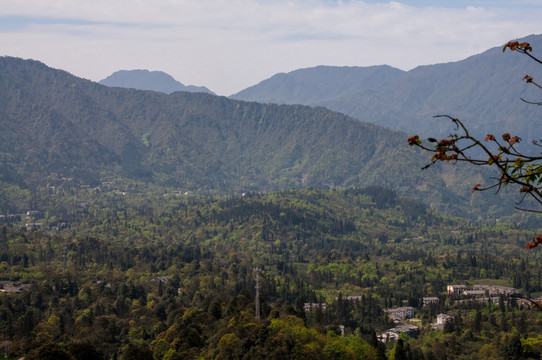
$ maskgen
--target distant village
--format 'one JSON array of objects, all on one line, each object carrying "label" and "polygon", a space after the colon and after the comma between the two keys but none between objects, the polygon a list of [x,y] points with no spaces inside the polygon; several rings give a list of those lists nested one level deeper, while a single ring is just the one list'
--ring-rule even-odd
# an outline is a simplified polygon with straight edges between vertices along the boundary
[{"label": "distant village", "polygon": [[[38,221],[46,219],[43,210],[31,209],[24,213],[16,214],[0,214],[0,224],[10,224],[10,226],[23,228],[28,231],[31,231],[40,229],[47,232],[56,232],[69,229],[70,225],[69,221],[61,221],[53,226],[42,221]],[[62,178],[56,180],[60,183],[57,185],[48,185],[48,190],[50,194],[60,194],[73,190],[85,192],[97,192],[108,193],[120,196],[124,196],[128,195],[128,191],[119,190],[115,181],[102,180],[99,186],[92,186],[87,184],[75,185],[72,178]],[[170,193],[159,194],[163,197],[176,196],[188,196],[193,195],[200,191],[182,190],[177,190]],[[83,202],[76,205],[82,208],[87,207],[87,203]]]},{"label": "distant village", "polygon": [[[470,289],[465,285],[447,285],[446,294],[453,296],[455,302],[473,302],[488,303],[488,302],[499,303],[503,298],[506,303],[513,297],[519,306],[531,307],[533,303],[542,304],[542,297],[532,299],[528,299],[521,296],[518,289],[509,287],[490,285],[476,284]],[[415,337],[419,334],[421,325],[421,320],[415,318],[417,310],[413,307],[409,306],[404,306],[384,310],[395,326],[376,335],[381,342],[396,341],[402,333],[410,337]],[[430,328],[443,330],[446,324],[454,321],[454,317],[440,312],[436,317]],[[307,313],[317,309],[326,310],[329,305],[325,303],[304,303],[304,309]],[[423,307],[428,307],[441,301],[439,297],[423,297],[422,300]],[[361,301],[361,296],[344,296],[342,301]]]}]

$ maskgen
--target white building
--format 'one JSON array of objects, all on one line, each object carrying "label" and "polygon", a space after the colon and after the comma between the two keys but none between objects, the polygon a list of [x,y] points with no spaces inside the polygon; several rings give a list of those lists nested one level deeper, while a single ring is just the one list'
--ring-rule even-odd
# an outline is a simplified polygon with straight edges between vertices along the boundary
[{"label": "white building", "polygon": [[324,310],[327,308],[327,304],[325,303],[304,303],[304,310],[307,312],[318,309]]},{"label": "white building", "polygon": [[437,315],[437,325],[443,325],[447,323],[448,322],[453,321],[453,317],[446,314],[442,314],[442,313]]},{"label": "white building", "polygon": [[448,285],[447,288],[447,293],[452,295],[456,295],[460,294],[467,289],[466,285]]},{"label": "white building", "polygon": [[391,309],[386,310],[390,317],[403,319],[404,318],[412,318],[414,315],[414,308],[412,307],[401,307],[397,308]]},{"label": "white building", "polygon": [[488,285],[482,285],[478,284],[473,286],[473,290],[486,291],[491,295],[501,295],[499,294],[507,295],[517,293],[519,293],[519,290],[515,288],[506,287],[502,286]]},{"label": "white building", "polygon": [[437,297],[424,297],[422,298],[423,304],[423,306],[427,306],[431,304],[435,304],[439,303],[439,298]]}]

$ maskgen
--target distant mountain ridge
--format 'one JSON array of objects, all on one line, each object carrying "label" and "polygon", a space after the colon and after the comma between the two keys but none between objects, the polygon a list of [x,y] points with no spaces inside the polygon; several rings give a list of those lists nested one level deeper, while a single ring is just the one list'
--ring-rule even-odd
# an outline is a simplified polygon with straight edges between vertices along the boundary
[{"label": "distant mountain ridge", "polygon": [[344,67],[322,66],[296,70],[289,73],[279,73],[270,78],[231,96],[231,98],[245,100],[286,104],[321,105],[323,102],[341,98],[357,92],[378,87],[397,79],[404,74],[404,71],[385,65],[380,66],[362,67]]},{"label": "distant mountain ridge", "polygon": [[457,215],[480,211],[485,215],[504,210],[501,205],[488,212],[489,203],[500,201],[491,194],[472,194],[470,188],[481,180],[482,174],[463,168],[437,166],[425,172],[419,171],[427,159],[406,145],[406,134],[363,122],[321,107],[267,104],[234,100],[209,94],[178,92],[168,95],[158,92],[108,87],[50,68],[39,62],[8,57],[0,57],[0,184],[5,184],[0,193],[12,183],[29,189],[44,181],[53,182],[61,178],[72,178],[79,183],[97,186],[101,179],[119,177],[191,190],[199,189],[231,193],[235,191],[266,191],[310,187],[334,188],[377,184],[391,188],[400,194],[422,200],[436,208]]},{"label": "distant mountain ridge", "polygon": [[[417,133],[424,136],[434,135],[445,136],[454,130],[449,123],[435,120],[433,115],[446,114],[462,119],[476,136],[484,136],[488,132],[509,132],[530,140],[542,133],[541,109],[521,102],[520,97],[539,101],[541,92],[521,81],[525,73],[535,76],[541,73],[542,67],[523,55],[510,51],[502,52],[502,47],[496,47],[458,62],[421,66],[407,72],[393,71],[377,66],[377,70],[386,72],[389,76],[383,76],[377,81],[346,89],[339,93],[335,90],[352,78],[358,78],[356,74],[367,72],[372,68],[355,68],[317,67],[274,76],[230,97],[240,100],[291,104],[295,103],[324,106],[332,110],[338,111],[358,119],[412,134]],[[532,35],[520,40],[530,42],[534,49],[533,54],[542,57],[542,35]],[[313,90],[316,82],[321,89],[328,91],[317,92]],[[328,80],[325,87],[320,78]]]},{"label": "distant mountain ridge", "polygon": [[205,87],[201,86],[184,85],[165,72],[159,71],[152,71],[140,69],[138,70],[121,70],[114,73],[99,82],[100,84],[113,87],[131,88],[141,90],[146,90],[162,92],[168,94],[178,91],[199,92],[214,94],[212,91]]}]

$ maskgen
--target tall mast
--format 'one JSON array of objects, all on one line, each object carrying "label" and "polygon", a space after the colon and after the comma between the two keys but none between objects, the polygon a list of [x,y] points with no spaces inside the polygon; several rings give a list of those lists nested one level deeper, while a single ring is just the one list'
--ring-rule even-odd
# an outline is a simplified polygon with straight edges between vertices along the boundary
[{"label": "tall mast", "polygon": [[255,300],[255,316],[258,321],[260,321],[261,317],[260,310],[260,280],[259,276],[261,269],[257,267],[255,269],[254,267],[255,277],[255,287],[256,291]]}]

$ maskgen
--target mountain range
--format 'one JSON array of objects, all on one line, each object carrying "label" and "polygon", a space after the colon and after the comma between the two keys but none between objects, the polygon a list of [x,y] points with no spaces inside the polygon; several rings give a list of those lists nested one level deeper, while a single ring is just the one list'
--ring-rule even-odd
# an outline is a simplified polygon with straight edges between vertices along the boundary
[{"label": "mountain range", "polygon": [[[428,136],[445,136],[454,130],[449,122],[434,120],[433,115],[446,114],[461,119],[478,136],[484,136],[489,132],[494,132],[496,136],[508,131],[527,140],[538,140],[538,134],[542,133],[541,109],[521,101],[519,97],[538,102],[541,94],[536,87],[527,85],[522,80],[526,74],[535,76],[540,73],[540,65],[523,55],[509,51],[503,52],[501,47],[496,47],[458,62],[421,66],[406,72],[387,66],[365,67],[333,67],[323,66],[298,70],[285,74],[278,74],[231,96],[231,98],[265,103],[300,104],[324,106],[361,120],[413,134]],[[534,55],[542,59],[542,35],[532,35],[520,40],[529,42],[532,46]]]},{"label": "mountain range", "polygon": [[50,183],[69,177],[81,184],[98,185],[102,179],[122,178],[191,190],[202,189],[229,193],[239,191],[264,191],[308,187],[334,188],[377,184],[388,187],[403,195],[419,199],[435,208],[454,214],[479,213],[488,214],[504,211],[492,194],[471,194],[470,188],[484,178],[483,174],[465,167],[437,166],[425,172],[419,170],[429,159],[406,145],[407,134],[363,122],[325,108],[296,105],[263,104],[236,100],[203,93],[176,92],[172,94],[104,86],[49,67],[37,61],[2,56],[0,60],[0,179],[5,200],[9,197],[9,186],[31,189],[37,184]]},{"label": "mountain range", "polygon": [[[538,108],[522,103],[518,98],[535,96],[521,80],[520,71],[534,73],[533,63],[519,54],[493,49],[459,62],[420,67],[406,72],[387,66],[375,66],[366,68],[321,66],[278,75],[229,98],[201,92],[176,91],[169,94],[164,86],[151,91],[134,89],[137,77],[161,78],[177,82],[167,74],[144,71],[116,73],[131,79],[133,85],[111,87],[75,77],[64,71],[50,68],[37,61],[6,57],[0,58],[0,179],[5,189],[14,184],[22,188],[31,188],[42,181],[53,182],[57,179],[72,178],[82,184],[98,185],[103,178],[121,178],[191,190],[199,189],[218,192],[265,191],[309,187],[336,188],[379,184],[453,215],[489,216],[506,214],[510,209],[500,197],[508,194],[471,193],[472,186],[488,178],[490,173],[481,169],[437,165],[424,172],[419,170],[429,159],[406,145],[407,133],[388,128],[398,128],[422,134],[451,131],[431,117],[435,114],[446,113],[477,119],[470,125],[476,130],[484,131],[490,127],[527,135],[537,134],[539,126],[535,121]],[[536,48],[541,42],[541,35],[526,38]]]},{"label": "mountain range", "polygon": [[[525,74],[536,75],[539,71],[539,65],[521,54],[508,51],[502,53],[502,47],[496,47],[461,61],[417,67],[409,71],[400,70],[387,65],[356,67],[319,66],[275,75],[229,97],[233,99],[266,103],[320,106],[348,115],[356,119],[412,134],[416,133],[425,136],[445,136],[454,130],[449,122],[435,120],[433,115],[444,114],[459,118],[465,122],[473,134],[480,137],[491,131],[497,134],[509,132],[526,140],[534,140],[542,130],[542,125],[539,120],[539,110],[521,101],[520,98],[535,101],[539,99],[538,89],[521,82]],[[171,93],[177,91],[213,92],[204,87],[185,86],[163,72],[142,70],[121,70],[99,82],[105,85]],[[520,40],[531,43],[535,55],[542,54],[542,35],[531,35]]]}]

